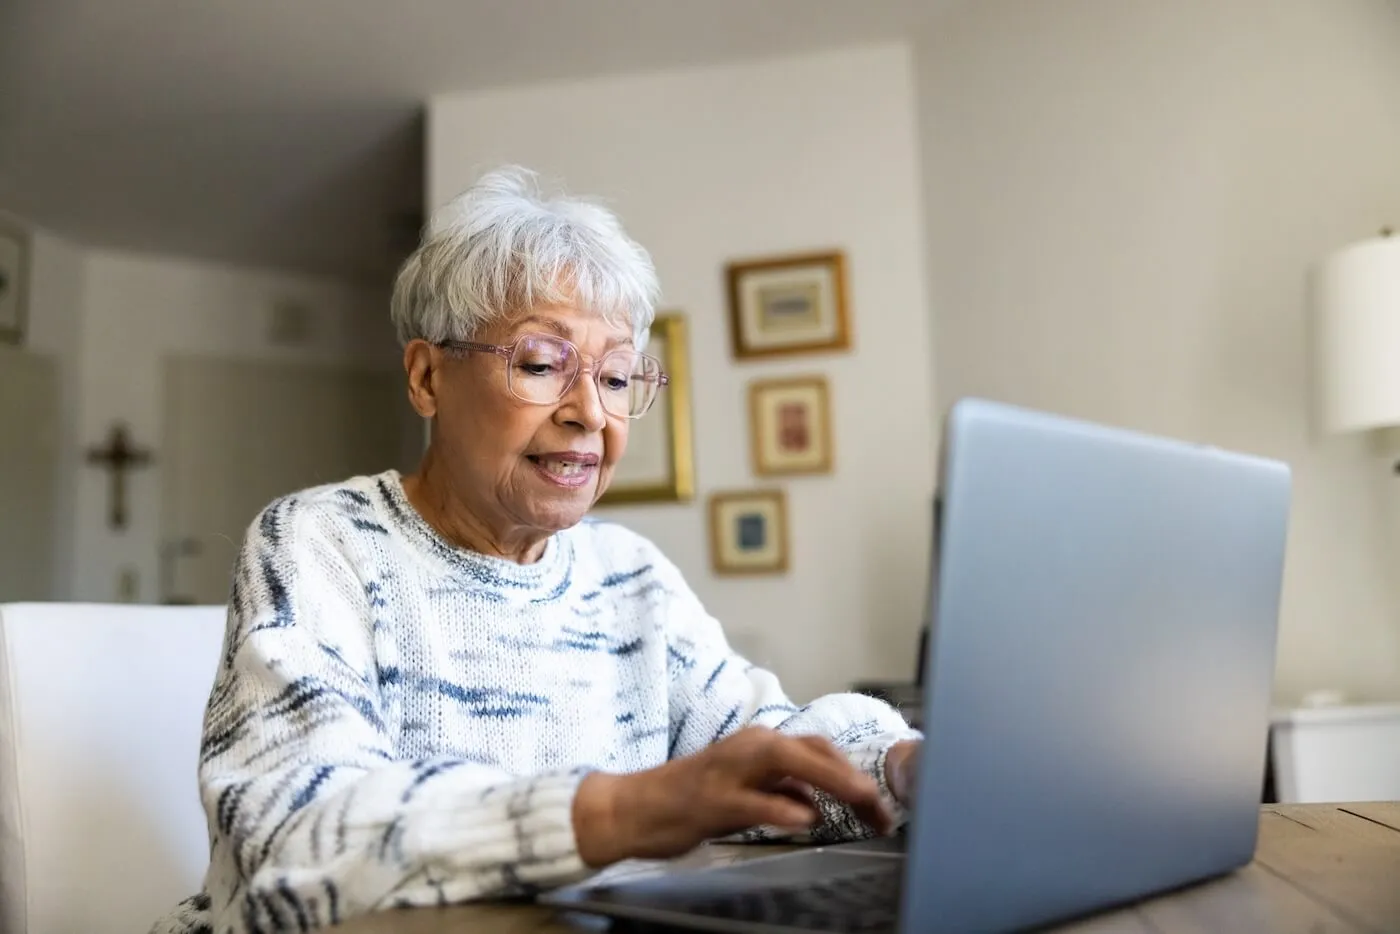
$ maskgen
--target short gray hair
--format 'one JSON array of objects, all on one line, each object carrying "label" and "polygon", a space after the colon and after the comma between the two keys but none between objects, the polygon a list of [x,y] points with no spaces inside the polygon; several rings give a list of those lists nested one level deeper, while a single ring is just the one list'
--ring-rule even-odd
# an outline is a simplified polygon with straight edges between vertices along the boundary
[{"label": "short gray hair", "polygon": [[432,342],[468,339],[492,321],[546,304],[569,304],[596,311],[612,322],[630,326],[638,347],[645,345],[659,295],[658,279],[649,253],[626,235],[616,215],[599,204],[581,198],[542,193],[536,173],[518,166],[508,166],[489,172],[435,214],[419,246],[398,271],[391,302],[391,317],[401,344],[418,338]]}]

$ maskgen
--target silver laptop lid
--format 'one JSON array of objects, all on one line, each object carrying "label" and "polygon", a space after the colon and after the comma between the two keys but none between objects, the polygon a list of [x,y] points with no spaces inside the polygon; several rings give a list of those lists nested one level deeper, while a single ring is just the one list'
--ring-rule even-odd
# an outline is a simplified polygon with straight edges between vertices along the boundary
[{"label": "silver laptop lid", "polygon": [[1290,494],[1290,473],[1282,464],[970,399],[951,410],[945,435],[941,556],[924,703],[925,743],[903,900],[903,931],[1001,931],[1071,916],[1229,870],[1251,859],[1256,839]]}]

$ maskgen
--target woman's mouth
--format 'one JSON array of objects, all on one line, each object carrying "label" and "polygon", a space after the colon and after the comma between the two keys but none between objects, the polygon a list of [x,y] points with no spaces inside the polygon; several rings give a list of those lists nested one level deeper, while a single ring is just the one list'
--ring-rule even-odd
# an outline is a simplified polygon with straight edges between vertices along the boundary
[{"label": "woman's mouth", "polygon": [[599,460],[596,455],[569,454],[556,454],[526,455],[526,457],[544,478],[560,486],[568,488],[576,488],[584,485],[591,479]]}]

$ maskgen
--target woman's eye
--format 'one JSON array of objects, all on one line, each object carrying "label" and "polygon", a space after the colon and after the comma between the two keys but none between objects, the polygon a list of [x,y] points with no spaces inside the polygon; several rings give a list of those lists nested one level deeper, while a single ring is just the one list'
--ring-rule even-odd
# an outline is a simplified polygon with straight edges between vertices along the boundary
[{"label": "woman's eye", "polygon": [[550,375],[559,369],[558,365],[548,362],[523,362],[519,364],[519,368],[527,374],[534,376],[545,376]]}]

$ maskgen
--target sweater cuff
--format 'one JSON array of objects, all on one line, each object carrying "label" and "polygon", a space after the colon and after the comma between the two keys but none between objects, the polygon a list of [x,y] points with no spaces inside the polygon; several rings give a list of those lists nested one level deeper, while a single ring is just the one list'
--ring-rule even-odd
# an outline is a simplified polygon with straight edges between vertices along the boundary
[{"label": "sweater cuff", "polygon": [[573,803],[586,769],[566,772],[549,773],[496,786],[471,794],[469,806],[457,808],[444,807],[437,819],[420,821],[422,835],[419,841],[429,852],[438,852],[454,871],[467,871],[498,866],[504,875],[505,888],[549,888],[581,881],[594,873],[580,858],[573,823]]}]

